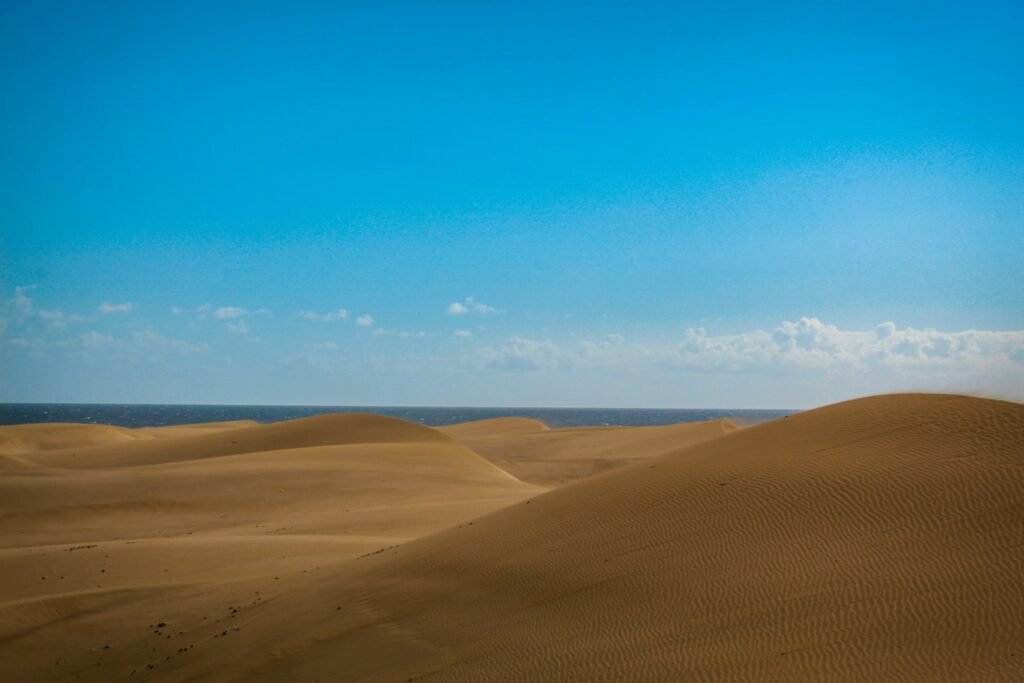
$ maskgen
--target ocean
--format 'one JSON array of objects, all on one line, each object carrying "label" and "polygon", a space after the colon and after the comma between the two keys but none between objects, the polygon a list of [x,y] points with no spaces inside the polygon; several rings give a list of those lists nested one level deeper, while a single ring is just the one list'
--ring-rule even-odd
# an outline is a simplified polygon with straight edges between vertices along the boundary
[{"label": "ocean", "polygon": [[99,404],[68,404],[2,403],[0,407],[0,425],[53,422],[96,423],[132,427],[156,426],[249,419],[259,422],[273,422],[336,412],[357,412],[381,414],[433,426],[440,426],[481,419],[515,416],[539,419],[552,428],[607,425],[646,426],[701,421],[729,417],[743,424],[759,423],[798,412],[793,410],[583,408],[463,407],[334,406]]}]

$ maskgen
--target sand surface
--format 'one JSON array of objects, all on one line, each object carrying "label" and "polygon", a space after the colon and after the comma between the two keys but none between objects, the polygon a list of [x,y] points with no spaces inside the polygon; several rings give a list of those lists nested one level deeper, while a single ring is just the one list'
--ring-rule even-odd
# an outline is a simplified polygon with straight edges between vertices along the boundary
[{"label": "sand surface", "polygon": [[330,415],[263,426],[245,422],[134,430],[92,425],[34,425],[0,428],[0,681],[623,681],[1024,680],[1024,405],[982,399],[934,395],[897,395],[849,401],[743,430],[726,421],[664,427],[553,430],[531,419],[490,420],[437,429],[373,415]]},{"label": "sand surface", "polygon": [[736,424],[726,419],[695,423],[653,427],[591,427],[550,430],[538,421],[516,418],[478,421],[439,429],[457,439],[487,459],[523,481],[549,486],[558,486],[624,465],[639,459],[648,458],[709,440],[738,429]]}]

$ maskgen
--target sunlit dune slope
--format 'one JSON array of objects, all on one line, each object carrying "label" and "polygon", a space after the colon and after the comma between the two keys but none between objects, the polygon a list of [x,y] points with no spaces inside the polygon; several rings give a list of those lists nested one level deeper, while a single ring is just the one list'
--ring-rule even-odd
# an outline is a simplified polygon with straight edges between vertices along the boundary
[{"label": "sunlit dune slope", "polygon": [[524,481],[549,486],[556,486],[581,479],[643,459],[722,436],[739,428],[731,420],[721,419],[704,422],[648,427],[592,427],[559,429],[555,430],[530,428],[537,421],[529,420],[508,423],[498,420],[489,420],[441,429],[498,466]]},{"label": "sunlit dune slope", "polygon": [[901,395],[866,399],[830,406],[748,429],[568,486],[383,554],[362,558],[249,613],[239,632],[220,644],[217,658],[182,657],[167,664],[169,677],[229,680],[459,681],[900,680],[1022,680],[1024,671],[1024,405],[953,396]]},{"label": "sunlit dune slope", "polygon": [[0,455],[14,455],[42,451],[134,441],[146,436],[133,430],[108,425],[63,423],[46,423],[23,425],[0,426]]},{"label": "sunlit dune slope", "polygon": [[472,421],[435,428],[439,431],[455,438],[460,439],[475,437],[502,437],[511,435],[549,431],[549,427],[540,420],[530,418],[514,417],[505,417]]},{"label": "sunlit dune slope", "polygon": [[371,414],[345,413],[323,415],[275,423],[250,425],[232,429],[200,429],[190,426],[166,428],[176,430],[173,441],[155,438],[138,439],[122,443],[109,443],[94,447],[65,448],[33,455],[33,461],[55,467],[89,468],[145,465],[278,450],[365,443],[453,443],[451,439],[430,428],[402,420]]},{"label": "sunlit dune slope", "polygon": [[251,420],[219,421],[218,422],[194,423],[157,427],[148,427],[133,429],[134,432],[145,435],[159,437],[175,437],[190,434],[194,435],[244,427],[257,426],[258,422]]}]

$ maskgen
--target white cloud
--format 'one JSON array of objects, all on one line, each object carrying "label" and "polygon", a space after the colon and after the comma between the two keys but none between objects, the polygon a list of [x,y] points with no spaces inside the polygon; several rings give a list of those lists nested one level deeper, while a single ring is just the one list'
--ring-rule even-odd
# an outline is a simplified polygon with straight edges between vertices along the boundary
[{"label": "white cloud", "polygon": [[557,345],[550,341],[540,341],[519,337],[513,337],[508,342],[497,347],[483,347],[479,352],[481,360],[488,366],[506,370],[521,370],[530,371],[546,369],[557,369],[567,363],[572,352]]},{"label": "white cloud", "polygon": [[247,309],[233,306],[224,306],[214,310],[213,317],[218,320],[227,320],[240,318],[249,315],[249,311]]},{"label": "white cloud", "polygon": [[68,323],[74,323],[87,321],[85,317],[77,314],[66,314],[59,310],[37,309],[34,312],[34,316],[43,322],[52,329],[57,330],[64,329]]},{"label": "white cloud", "polygon": [[633,343],[618,335],[566,344],[515,337],[502,344],[478,349],[469,359],[484,366],[513,371],[609,369],[626,373],[678,371],[741,377],[751,383],[756,375],[766,378],[758,382],[777,382],[786,377],[818,378],[822,382],[862,393],[904,390],[921,390],[997,392],[1001,396],[1024,398],[1024,331],[967,330],[950,332],[931,329],[899,328],[888,322],[869,330],[846,330],[807,316],[796,321],[785,321],[770,331],[754,330],[738,334],[712,335],[703,328],[688,328],[678,341],[666,343]]},{"label": "white cloud", "polygon": [[63,312],[58,310],[45,310],[41,309],[36,312],[36,316],[54,328],[63,328],[66,324],[66,318]]},{"label": "white cloud", "polygon": [[373,329],[371,334],[376,337],[391,336],[406,339],[415,339],[432,337],[436,337],[438,333],[419,330],[415,331],[388,329],[377,327]]},{"label": "white cloud", "polygon": [[94,330],[83,334],[78,337],[78,345],[89,350],[98,350],[112,348],[120,345],[111,335],[103,334]]},{"label": "white cloud", "polygon": [[331,322],[348,319],[350,313],[345,309],[338,309],[338,310],[325,313],[319,313],[308,310],[298,311],[297,316],[311,321],[322,322]]},{"label": "white cloud", "polygon": [[311,344],[311,348],[318,350],[327,350],[332,351],[338,349],[338,345],[332,341],[325,341]]},{"label": "white cloud", "polygon": [[134,311],[135,303],[122,303],[114,304],[105,302],[100,305],[99,310],[100,313],[105,315],[121,313],[128,313]]},{"label": "white cloud", "polygon": [[576,367],[594,367],[618,365],[631,356],[636,356],[633,361],[649,354],[644,348],[639,346],[628,348],[622,335],[612,334],[597,340],[584,340],[568,345],[562,345],[549,341],[539,341],[515,336],[506,343],[496,347],[485,347],[479,350],[478,357],[486,366],[509,370],[566,369]]},{"label": "white cloud", "polygon": [[162,354],[177,354],[184,355],[208,351],[210,347],[206,344],[195,344],[182,340],[174,339],[162,336],[151,329],[132,332],[132,339],[136,347],[141,350]]},{"label": "white cloud", "polygon": [[736,335],[709,336],[703,328],[686,329],[683,342],[666,354],[672,363],[698,368],[734,370],[757,368],[788,368],[854,372],[875,367],[911,369],[969,368],[997,362],[1012,362],[1014,350],[1024,347],[1024,331],[1005,332],[970,330],[954,332],[909,328],[899,329],[891,322],[882,323],[870,331],[843,330],[814,318],[804,318],[794,322],[783,322],[771,332],[758,330]]},{"label": "white cloud", "polygon": [[448,313],[452,315],[464,315],[472,313],[484,314],[497,313],[498,309],[476,301],[473,297],[467,297],[461,302],[452,302],[448,307]]},{"label": "white cloud", "polygon": [[67,350],[68,355],[82,356],[89,352],[117,352],[122,354],[147,353],[159,355],[170,354],[182,355],[203,352],[209,350],[209,346],[205,344],[195,344],[181,340],[165,337],[150,329],[132,331],[129,340],[120,339],[111,335],[92,330],[72,338],[56,342],[56,346]]},{"label": "white cloud", "polygon": [[236,322],[226,322],[226,328],[234,334],[245,335],[249,334],[250,328],[244,320],[239,320]]},{"label": "white cloud", "polygon": [[472,332],[468,330],[460,329],[456,329],[453,333],[454,336],[459,337],[467,338],[472,336]]},{"label": "white cloud", "polygon": [[9,304],[16,320],[20,322],[34,315],[34,303],[32,298],[26,294],[38,288],[37,284],[23,286],[15,287],[15,295]]},{"label": "white cloud", "polygon": [[205,320],[209,315],[213,305],[207,303],[194,308],[188,308],[176,306],[172,306],[171,311],[174,315],[195,313],[200,320]]},{"label": "white cloud", "polygon": [[45,357],[45,351],[48,345],[43,339],[35,338],[28,338],[20,336],[6,340],[6,344],[10,347],[16,349],[34,359],[41,359]]},{"label": "white cloud", "polygon": [[372,326],[374,323],[374,318],[369,314],[363,314],[356,319],[356,323],[361,326]]}]

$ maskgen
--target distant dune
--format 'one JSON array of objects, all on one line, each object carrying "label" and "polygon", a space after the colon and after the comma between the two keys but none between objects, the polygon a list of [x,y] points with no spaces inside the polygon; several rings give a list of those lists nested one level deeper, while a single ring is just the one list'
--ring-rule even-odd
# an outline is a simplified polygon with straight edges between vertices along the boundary
[{"label": "distant dune", "polygon": [[377,416],[335,415],[268,425],[237,424],[143,430],[35,426],[0,427],[0,680],[295,681],[731,681],[1024,680],[1024,405],[957,396],[895,395],[848,401],[742,430],[727,421],[649,428],[550,429],[532,419],[491,420],[437,429]]},{"label": "distant dune", "polygon": [[485,458],[525,481],[550,486],[560,485],[619,467],[639,459],[648,458],[719,437],[739,428],[731,420],[723,419],[697,423],[650,427],[588,427],[551,430],[535,420],[486,420],[438,430],[455,437]]},{"label": "distant dune", "polygon": [[8,426],[0,427],[0,455],[13,455],[74,447],[81,447],[130,441],[146,437],[136,431],[109,425],[48,423],[39,424]]}]

